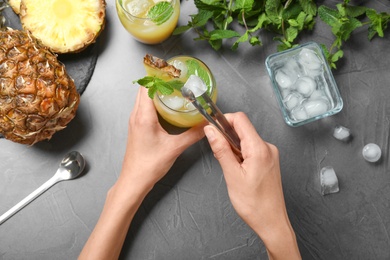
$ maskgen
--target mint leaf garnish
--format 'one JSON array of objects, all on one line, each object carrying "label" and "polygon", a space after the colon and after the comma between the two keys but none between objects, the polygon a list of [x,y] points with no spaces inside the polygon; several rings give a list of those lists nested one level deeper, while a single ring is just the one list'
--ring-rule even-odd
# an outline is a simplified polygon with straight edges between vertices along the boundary
[{"label": "mint leaf garnish", "polygon": [[156,25],[160,25],[167,21],[172,15],[174,11],[174,10],[172,6],[169,2],[167,2],[163,1],[165,2],[160,2],[153,6],[149,11],[147,15],[147,17],[153,21]]},{"label": "mint leaf garnish", "polygon": [[173,81],[169,81],[168,83],[170,86],[172,88],[176,90],[181,91],[181,89],[184,85],[184,83],[182,81],[178,80],[171,80]]},{"label": "mint leaf garnish", "polygon": [[166,81],[163,80],[154,76],[146,76],[142,78],[134,81],[133,82],[133,83],[137,83],[142,86],[148,89],[148,96],[152,99],[154,98],[155,94],[157,91],[164,95],[169,95],[173,93],[175,89],[180,91],[180,90],[184,84],[184,83],[178,80]]}]

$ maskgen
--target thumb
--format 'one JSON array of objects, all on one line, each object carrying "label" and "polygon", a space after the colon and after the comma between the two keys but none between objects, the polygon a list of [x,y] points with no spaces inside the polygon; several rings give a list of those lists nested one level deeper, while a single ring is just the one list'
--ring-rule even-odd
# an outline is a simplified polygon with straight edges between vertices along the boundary
[{"label": "thumb", "polygon": [[204,137],[204,133],[203,129],[204,125],[200,124],[189,129],[180,134],[176,135],[172,135],[173,140],[174,138],[174,142],[173,144],[180,154],[186,149],[193,144],[200,140]]},{"label": "thumb", "polygon": [[228,142],[224,137],[214,126],[208,125],[204,127],[204,131],[213,152],[215,157],[219,162],[223,170],[228,169],[237,163],[237,159],[232,150],[229,143]]}]

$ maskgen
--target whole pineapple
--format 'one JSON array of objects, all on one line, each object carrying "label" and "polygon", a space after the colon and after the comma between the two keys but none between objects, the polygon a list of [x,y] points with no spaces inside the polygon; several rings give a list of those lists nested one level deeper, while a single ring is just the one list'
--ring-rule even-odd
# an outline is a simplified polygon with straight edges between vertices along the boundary
[{"label": "whole pineapple", "polygon": [[46,139],[50,139],[55,132],[64,128],[74,118],[79,102],[80,97],[76,89],[73,81],[67,74],[63,64],[58,61],[56,56],[29,34],[23,31],[8,29],[6,30],[0,30],[0,133],[6,138],[13,141],[24,144],[32,145],[37,142]]}]

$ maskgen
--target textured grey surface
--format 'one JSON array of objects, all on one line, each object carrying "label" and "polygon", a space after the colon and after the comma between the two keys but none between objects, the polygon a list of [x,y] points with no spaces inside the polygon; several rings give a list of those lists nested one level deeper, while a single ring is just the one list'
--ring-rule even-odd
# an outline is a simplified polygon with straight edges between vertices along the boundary
[{"label": "textured grey surface", "polygon": [[[191,32],[170,39],[161,45],[149,46],[135,42],[122,27],[117,17],[113,1],[107,1],[107,26],[99,42],[99,56],[94,74],[82,97],[77,116],[66,128],[55,135],[52,140],[29,147],[13,143],[4,139],[0,139],[0,213],[4,212],[52,176],[63,155],[71,150],[78,150],[85,155],[88,165],[85,175],[76,180],[59,183],[6,222],[0,226],[0,259],[76,259],[99,216],[108,190],[118,177],[125,148],[128,119],[134,103],[137,88],[131,81],[143,76],[142,58],[147,52],[166,58],[179,54],[193,55],[204,61],[214,73],[219,87],[219,106],[223,112],[245,111],[263,138],[279,147],[284,190],[289,215],[297,235],[299,246],[304,259],[390,259],[390,174],[389,170],[390,84],[389,30],[385,39],[367,40],[365,30],[357,31],[345,46],[345,57],[334,74],[344,101],[344,108],[338,115],[298,128],[291,128],[284,123],[273,93],[264,63],[265,58],[276,50],[276,44],[267,33],[262,34],[263,47],[242,46],[236,53],[226,49],[216,53],[205,43],[191,40],[195,35]],[[211,153],[206,141],[202,140],[184,153],[163,180],[159,182],[141,206],[129,231],[121,257],[127,259],[267,259],[265,249],[258,237],[238,218],[229,201],[221,169]],[[320,194],[318,173],[321,168],[329,165],[333,166],[339,178],[341,192],[326,196]],[[375,164],[366,162],[361,155],[362,146],[370,142],[377,143],[383,150],[382,160]],[[319,22],[313,33],[301,37],[301,42],[312,41],[329,44],[333,39],[328,28]],[[332,137],[333,128],[339,124],[351,129],[354,139],[348,143],[341,142]],[[193,10],[192,1],[183,1],[180,23],[184,24]],[[389,0],[363,2],[368,5],[390,12]]]}]

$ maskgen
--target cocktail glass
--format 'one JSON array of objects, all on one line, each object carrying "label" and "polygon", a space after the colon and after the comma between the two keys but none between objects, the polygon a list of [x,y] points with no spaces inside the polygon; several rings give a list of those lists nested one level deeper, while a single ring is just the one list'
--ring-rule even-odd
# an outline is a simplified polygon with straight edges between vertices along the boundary
[{"label": "cocktail glass", "polygon": [[[143,43],[150,44],[158,44],[170,37],[177,24],[180,13],[180,0],[169,0],[165,1],[153,0],[116,0],[116,7],[118,16],[125,29],[137,40]],[[148,11],[159,2],[164,2],[169,3],[170,7],[164,12],[159,15],[159,16],[152,19],[147,16]]]},{"label": "cocktail glass", "polygon": [[[180,91],[176,90],[171,95],[163,95],[157,91],[157,92],[153,101],[157,110],[161,117],[169,123],[177,127],[186,128],[194,126],[202,122],[204,118],[192,104],[183,97]],[[207,65],[200,60],[196,58],[188,56],[176,56],[166,61],[170,64],[181,70],[181,76],[178,80],[182,81],[185,83],[190,75],[197,75],[204,81],[207,87],[207,93],[215,103],[217,99],[217,89],[215,79]],[[148,76],[156,76],[150,74],[148,70]]]}]

